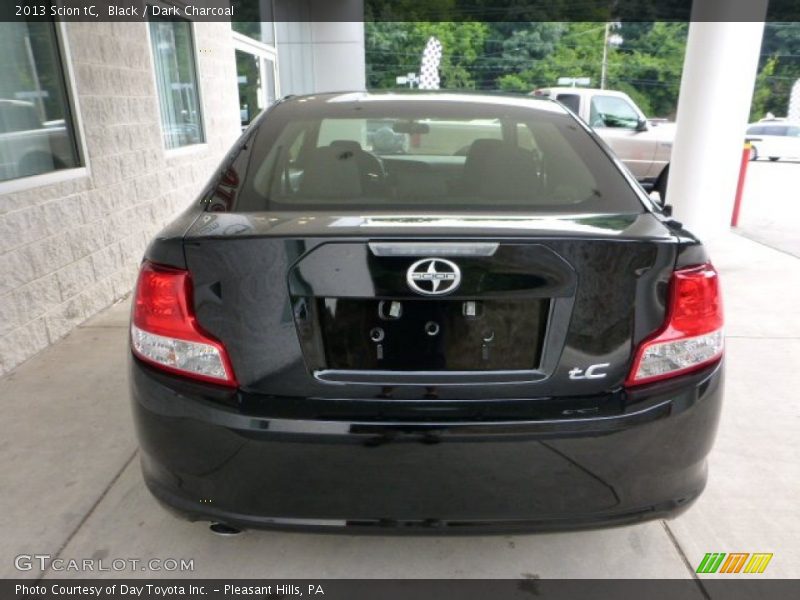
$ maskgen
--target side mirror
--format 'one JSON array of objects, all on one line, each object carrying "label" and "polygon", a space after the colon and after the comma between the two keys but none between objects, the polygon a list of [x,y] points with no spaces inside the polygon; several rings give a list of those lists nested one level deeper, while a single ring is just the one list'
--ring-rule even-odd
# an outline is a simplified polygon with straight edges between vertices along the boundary
[{"label": "side mirror", "polygon": [[646,119],[639,119],[637,123],[636,130],[638,132],[642,132],[646,131],[650,128]]}]

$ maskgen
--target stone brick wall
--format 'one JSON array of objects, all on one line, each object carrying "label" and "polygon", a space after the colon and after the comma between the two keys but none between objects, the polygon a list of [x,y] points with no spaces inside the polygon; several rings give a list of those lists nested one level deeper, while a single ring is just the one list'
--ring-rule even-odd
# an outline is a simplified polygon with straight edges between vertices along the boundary
[{"label": "stone brick wall", "polygon": [[151,53],[145,23],[69,23],[65,38],[71,57],[79,115],[83,125],[88,176],[7,194],[0,183],[0,376],[131,291],[139,261],[150,237],[193,200],[239,132],[238,92],[230,23],[195,23],[195,42],[198,52],[198,69],[207,144],[170,152],[163,149]]}]

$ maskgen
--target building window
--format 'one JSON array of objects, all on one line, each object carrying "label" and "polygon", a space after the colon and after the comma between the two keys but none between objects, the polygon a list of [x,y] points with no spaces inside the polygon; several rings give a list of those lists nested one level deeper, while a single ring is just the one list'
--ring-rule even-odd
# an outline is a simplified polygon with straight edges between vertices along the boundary
[{"label": "building window", "polygon": [[243,6],[239,16],[248,19],[244,21],[232,21],[233,39],[235,49],[240,103],[240,120],[242,130],[246,129],[256,116],[276,101],[279,96],[278,65],[278,55],[276,45],[275,24],[273,20],[273,3],[268,0],[253,2]]},{"label": "building window", "polygon": [[150,34],[153,54],[164,144],[167,150],[200,143],[205,141],[201,112],[191,23],[183,19],[150,17]]},{"label": "building window", "polygon": [[276,66],[275,56],[236,48],[235,52],[236,58],[240,105],[240,123],[243,131],[252,122],[254,118],[277,99],[276,80],[275,72]]},{"label": "building window", "polygon": [[72,113],[56,30],[54,22],[17,20],[9,22],[0,22],[0,97],[0,182],[8,180],[82,166],[74,128]]},{"label": "building window", "polygon": [[[274,24],[272,21],[272,13],[270,9],[265,12],[261,12],[258,16],[256,20],[247,22],[237,21],[232,22],[232,30],[247,37],[272,47],[276,45]],[[243,5],[242,8],[254,6],[252,4]]]}]

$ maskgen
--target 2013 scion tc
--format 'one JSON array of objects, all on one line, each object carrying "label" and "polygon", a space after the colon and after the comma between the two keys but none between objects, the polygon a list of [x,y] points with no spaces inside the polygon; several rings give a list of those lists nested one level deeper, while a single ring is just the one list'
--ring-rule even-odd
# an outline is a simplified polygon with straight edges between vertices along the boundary
[{"label": "2013 scion tc", "polygon": [[131,391],[145,481],[159,501],[187,519],[212,521],[228,531],[258,527],[290,527],[452,531],[564,528],[630,522],[677,513],[701,493],[722,400],[723,319],[718,277],[700,242],[652,201],[594,133],[553,100],[482,95],[343,93],[288,98],[276,104],[246,130],[193,205],[155,238],[146,251],[135,293],[131,325]]}]

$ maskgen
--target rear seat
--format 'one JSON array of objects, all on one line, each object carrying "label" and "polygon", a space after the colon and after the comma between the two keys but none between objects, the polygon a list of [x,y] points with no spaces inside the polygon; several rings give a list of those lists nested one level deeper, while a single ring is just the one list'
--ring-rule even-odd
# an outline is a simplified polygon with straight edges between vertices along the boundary
[{"label": "rear seat", "polygon": [[503,199],[526,198],[541,192],[542,185],[536,167],[536,162],[534,153],[497,139],[477,139],[471,145],[466,158],[462,180],[463,194],[470,196],[479,196],[483,198],[496,198]]},{"label": "rear seat", "polygon": [[389,169],[389,185],[394,191],[396,198],[411,199],[417,198],[428,199],[446,195],[448,191],[447,181],[444,175],[435,171],[428,164],[421,161],[392,160]]}]

